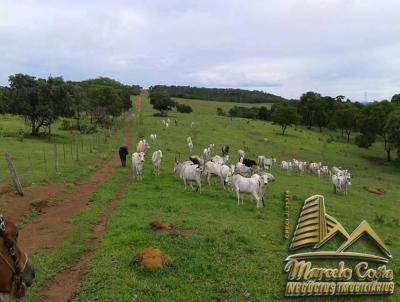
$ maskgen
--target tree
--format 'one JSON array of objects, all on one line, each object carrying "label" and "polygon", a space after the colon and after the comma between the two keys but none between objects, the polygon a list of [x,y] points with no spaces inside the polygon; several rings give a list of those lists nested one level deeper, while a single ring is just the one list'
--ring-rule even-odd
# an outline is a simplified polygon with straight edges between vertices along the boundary
[{"label": "tree", "polygon": [[217,115],[220,116],[225,116],[226,114],[223,110],[222,108],[218,107],[217,108]]},{"label": "tree", "polygon": [[374,142],[377,135],[384,141],[384,149],[387,155],[387,160],[390,161],[391,159],[391,146],[386,129],[386,122],[389,115],[396,107],[394,104],[385,100],[380,102],[375,102],[364,107],[357,121],[358,127],[361,133],[366,136]]},{"label": "tree", "polygon": [[9,108],[10,104],[9,105],[10,99],[10,93],[8,88],[6,87],[1,87],[0,85],[0,114],[4,114],[8,112],[9,112]]},{"label": "tree", "polygon": [[285,103],[285,104],[274,105],[271,111],[272,111],[271,117],[273,122],[280,125],[282,129],[282,135],[285,135],[286,128],[291,125],[296,123],[298,119],[298,115],[295,107]]},{"label": "tree", "polygon": [[177,105],[176,104],[165,91],[157,90],[156,91],[152,91],[150,94],[150,102],[153,106],[153,109],[160,111],[161,116],[167,116],[167,112],[173,109],[171,108]]},{"label": "tree", "polygon": [[396,94],[392,96],[391,101],[391,102],[395,104],[400,105],[400,94]]},{"label": "tree", "polygon": [[95,121],[104,127],[108,127],[111,122],[110,117],[118,116],[122,113],[123,107],[123,103],[117,89],[107,86],[91,86],[88,91],[88,96],[91,114]]},{"label": "tree", "polygon": [[398,109],[391,112],[388,117],[385,124],[385,131],[387,134],[388,139],[389,143],[393,144],[394,147],[397,148],[398,153],[400,153],[400,110]]},{"label": "tree", "polygon": [[318,104],[321,100],[321,96],[319,93],[311,92],[307,92],[300,97],[300,101],[298,105],[298,111],[302,119],[302,122],[310,129],[313,125],[316,114],[317,116],[318,109],[323,108],[320,106],[318,106]]},{"label": "tree", "polygon": [[22,74],[18,74],[9,77],[10,89],[10,113],[22,115],[27,123],[31,125],[31,132],[34,136],[38,135],[41,127],[48,127],[50,135],[52,123],[60,116],[66,113],[68,109],[68,98],[62,77],[50,77],[47,79],[37,79],[31,76]]},{"label": "tree", "polygon": [[356,108],[351,105],[352,104],[347,104],[345,107],[337,111],[334,118],[337,126],[342,129],[342,137],[343,135],[344,130],[345,131],[347,135],[347,142],[349,143],[350,139],[350,135],[352,131],[356,128],[357,124],[356,123],[356,118],[357,112]]},{"label": "tree", "polygon": [[265,120],[269,120],[270,118],[270,112],[267,107],[263,106],[262,105],[259,109],[258,115],[258,119]]}]

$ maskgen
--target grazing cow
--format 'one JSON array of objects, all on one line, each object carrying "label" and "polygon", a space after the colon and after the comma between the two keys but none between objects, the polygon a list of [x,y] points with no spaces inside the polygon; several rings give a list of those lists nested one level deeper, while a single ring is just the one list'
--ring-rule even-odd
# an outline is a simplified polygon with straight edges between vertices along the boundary
[{"label": "grazing cow", "polygon": [[143,171],[144,153],[145,152],[136,152],[132,154],[132,167],[133,177],[134,179],[136,174],[136,180],[143,180],[143,176],[142,175]]},{"label": "grazing cow", "polygon": [[305,169],[305,168],[307,164],[306,162],[301,162],[301,160],[298,164],[297,168],[300,174],[300,175],[304,175]]},{"label": "grazing cow", "polygon": [[192,140],[190,136],[188,136],[187,139],[187,143],[192,142]]},{"label": "grazing cow", "polygon": [[271,182],[274,182],[275,180],[274,176],[272,174],[264,172],[260,172],[262,173],[258,173],[254,174],[251,176],[252,178],[261,179],[261,180],[264,184],[261,189],[261,194],[262,204],[264,207],[264,197],[265,191],[267,187],[267,184]]},{"label": "grazing cow", "polygon": [[167,121],[165,124],[165,129],[168,129],[169,127],[169,123]]},{"label": "grazing cow", "polygon": [[160,168],[162,159],[163,158],[162,151],[160,150],[156,151],[155,151],[152,156],[152,160],[154,172],[155,175],[159,176],[160,172]]},{"label": "grazing cow", "polygon": [[147,143],[145,139],[141,140],[137,143],[136,148],[136,152],[138,153],[143,152],[145,155],[147,152],[147,151],[150,147],[148,143]]},{"label": "grazing cow", "polygon": [[163,118],[162,122],[165,127],[166,122]]},{"label": "grazing cow", "polygon": [[200,167],[201,168],[203,169],[204,167],[204,163],[205,163],[204,159],[196,155],[193,155],[189,157],[189,160]]},{"label": "grazing cow", "polygon": [[237,164],[236,162],[235,168],[235,172],[241,175],[245,176],[250,174],[251,172],[251,167],[249,167],[240,162],[238,162]]},{"label": "grazing cow", "polygon": [[235,167],[236,166],[232,165],[230,167],[226,165],[222,165],[220,169],[220,175],[219,175],[221,179],[222,184],[224,189],[226,188],[226,183],[227,185],[226,179],[230,176],[232,176],[235,171]]},{"label": "grazing cow", "polygon": [[337,194],[339,192],[343,192],[344,195],[347,195],[347,187],[350,186],[351,186],[350,178],[348,175],[344,175],[334,174],[332,177],[333,190],[334,194]]},{"label": "grazing cow", "polygon": [[292,164],[292,162],[282,161],[280,166],[282,170],[292,171],[291,170],[293,169]]},{"label": "grazing cow", "polygon": [[185,164],[176,162],[174,170],[175,173],[179,173],[180,178],[183,180],[185,187],[185,191],[188,182],[193,191],[193,183],[194,181],[197,185],[197,190],[201,191],[201,168],[197,165],[191,164],[193,165],[187,164]]},{"label": "grazing cow", "polygon": [[150,138],[154,143],[157,138],[157,135],[155,134],[150,134]]},{"label": "grazing cow", "polygon": [[276,162],[276,158],[272,157],[273,158],[268,158],[264,156],[258,156],[257,163],[257,164],[259,168],[264,170],[269,169],[267,170],[271,169]]},{"label": "grazing cow", "polygon": [[242,162],[245,166],[250,167],[257,166],[257,162],[255,160],[244,158],[242,158],[241,164]]},{"label": "grazing cow", "polygon": [[195,124],[193,121],[192,121],[190,125],[191,128],[193,128]]},{"label": "grazing cow", "polygon": [[321,168],[322,164],[321,162],[317,163],[315,162],[311,162],[309,165],[309,169],[313,172],[317,174],[318,173],[317,171]]},{"label": "grazing cow", "polygon": [[207,161],[205,164],[204,173],[207,177],[208,184],[210,185],[210,179],[212,175],[216,176],[220,176],[220,173],[221,165],[213,162],[211,161]]},{"label": "grazing cow", "polygon": [[193,146],[194,147],[192,142],[190,142],[192,141],[188,142],[188,144],[187,144],[189,149],[189,153],[192,154],[193,150]]},{"label": "grazing cow", "polygon": [[319,177],[324,176],[329,176],[327,175],[331,176],[331,172],[328,167],[329,166],[322,166],[319,170],[318,175]]},{"label": "grazing cow", "polygon": [[347,169],[343,170],[340,168],[334,166],[333,168],[332,166],[331,173],[334,174],[343,175],[347,175],[350,179],[351,177],[351,176]]},{"label": "grazing cow", "polygon": [[[227,177],[227,183],[231,183],[237,195],[238,202],[238,206],[240,206],[240,193],[248,193],[252,195],[255,199],[257,203],[257,208],[263,208],[262,199],[262,190],[264,185],[264,181],[259,177],[257,178],[253,177],[247,178],[249,177],[244,177],[238,174]],[[242,206],[243,204],[243,195],[242,197]]]},{"label": "grazing cow", "polygon": [[212,152],[212,148],[210,147],[206,147],[205,149],[204,147],[203,154],[204,158],[207,159],[211,156]]},{"label": "grazing cow", "polygon": [[244,158],[245,156],[245,151],[244,151],[240,149],[238,151],[238,157],[240,162],[241,158]]},{"label": "grazing cow", "polygon": [[217,164],[218,164],[222,165],[227,163],[229,160],[229,155],[224,155],[226,156],[222,157],[218,155],[217,155],[213,157],[212,157],[211,161]]},{"label": "grazing cow", "polygon": [[225,156],[229,154],[229,145],[224,145],[222,148],[222,155]]}]

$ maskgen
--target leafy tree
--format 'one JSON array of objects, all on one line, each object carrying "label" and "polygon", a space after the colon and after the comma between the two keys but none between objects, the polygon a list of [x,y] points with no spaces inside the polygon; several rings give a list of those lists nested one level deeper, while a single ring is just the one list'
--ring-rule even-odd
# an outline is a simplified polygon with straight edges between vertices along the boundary
[{"label": "leafy tree", "polygon": [[218,107],[217,110],[217,115],[220,116],[225,116],[226,114],[223,110],[222,108]]},{"label": "leafy tree", "polygon": [[387,160],[390,161],[391,159],[391,146],[386,129],[386,122],[389,115],[396,107],[394,104],[385,100],[380,102],[375,102],[364,107],[357,121],[360,132],[365,136],[369,137],[374,142],[377,135],[383,140],[384,144],[384,149],[387,155]]},{"label": "leafy tree", "polygon": [[397,148],[398,153],[400,154],[400,110],[398,109],[393,111],[389,114],[389,115],[385,123],[385,131],[387,134],[388,139],[389,143],[393,144],[394,147]]},{"label": "leafy tree", "polygon": [[154,109],[160,111],[161,116],[167,116],[167,112],[173,109],[171,108],[177,105],[176,104],[170,97],[167,92],[159,90],[155,90],[157,91],[152,91],[150,94],[150,102],[153,106]]},{"label": "leafy tree", "polygon": [[306,125],[307,125],[309,129],[313,126],[315,117],[318,113],[318,110],[322,108],[322,107],[318,105],[321,100],[321,96],[319,93],[311,92],[307,92],[300,97],[300,101],[298,105],[298,111],[302,119],[302,122]]},{"label": "leafy tree", "polygon": [[391,101],[391,102],[396,104],[399,105],[400,105],[400,94],[396,94],[392,96]]},{"label": "leafy tree", "polygon": [[273,122],[280,125],[282,129],[282,135],[285,135],[286,128],[291,125],[297,123],[298,117],[298,115],[295,107],[288,104],[278,104],[273,106],[272,111],[271,117]]},{"label": "leafy tree", "polygon": [[0,85],[0,114],[4,114],[8,112],[9,112],[9,108],[10,104],[9,105],[10,99],[10,93],[8,88],[6,87],[1,87]]},{"label": "leafy tree", "polygon": [[91,86],[88,91],[88,98],[92,117],[96,120],[95,121],[104,127],[108,127],[111,122],[110,117],[118,116],[122,113],[123,107],[123,103],[117,89],[107,86]]},{"label": "leafy tree", "polygon": [[346,132],[347,136],[347,142],[351,141],[350,140],[350,135],[357,125],[356,123],[356,119],[357,111],[355,107],[350,104],[347,104],[346,106],[336,112],[335,117],[335,123],[336,123],[338,127],[342,129],[342,135],[343,137],[343,132]]},{"label": "leafy tree", "polygon": [[267,107],[263,106],[262,105],[259,109],[258,115],[258,119],[263,120],[270,120],[270,112]]},{"label": "leafy tree", "polygon": [[177,112],[184,113],[191,113],[193,111],[191,107],[191,106],[183,104],[178,104],[176,105],[177,111]]}]

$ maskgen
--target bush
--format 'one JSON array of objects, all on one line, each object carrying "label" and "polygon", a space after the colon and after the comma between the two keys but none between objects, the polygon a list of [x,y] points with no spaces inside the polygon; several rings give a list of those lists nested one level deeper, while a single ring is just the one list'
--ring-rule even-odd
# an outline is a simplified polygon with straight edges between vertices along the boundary
[{"label": "bush", "polygon": [[226,114],[223,110],[222,108],[218,107],[217,110],[217,115],[220,116],[226,116]]},{"label": "bush", "polygon": [[177,108],[177,112],[184,113],[191,113],[193,111],[191,107],[191,106],[183,104],[179,104],[175,107]]},{"label": "bush", "polygon": [[334,141],[334,137],[333,136],[329,136],[331,137],[327,138],[326,142],[329,143],[335,142]]},{"label": "bush", "polygon": [[94,124],[89,124],[91,125],[85,124],[81,124],[80,127],[80,133],[85,134],[89,134],[96,133],[97,131],[97,126]]},{"label": "bush", "polygon": [[355,143],[358,147],[363,148],[368,148],[372,145],[375,140],[375,137],[373,136],[362,134],[361,135],[357,135],[355,138]]},{"label": "bush", "polygon": [[23,142],[24,138],[24,130],[21,128],[20,128],[17,133],[17,137],[18,141]]},{"label": "bush", "polygon": [[72,129],[72,125],[71,121],[67,120],[63,119],[65,120],[62,120],[60,130],[70,130]]}]

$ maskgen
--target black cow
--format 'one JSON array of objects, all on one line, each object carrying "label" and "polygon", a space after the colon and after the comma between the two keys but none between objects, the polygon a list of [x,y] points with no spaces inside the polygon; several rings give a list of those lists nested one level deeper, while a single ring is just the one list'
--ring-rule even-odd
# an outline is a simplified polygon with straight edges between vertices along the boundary
[{"label": "black cow", "polygon": [[223,157],[229,154],[229,145],[224,145],[222,148],[222,153]]},{"label": "black cow", "polygon": [[129,153],[127,146],[121,146],[119,150],[119,155],[121,162],[122,167],[125,167],[126,165],[126,157]]},{"label": "black cow", "polygon": [[257,165],[257,162],[253,160],[249,159],[243,158],[242,162],[245,166],[250,167]]}]

